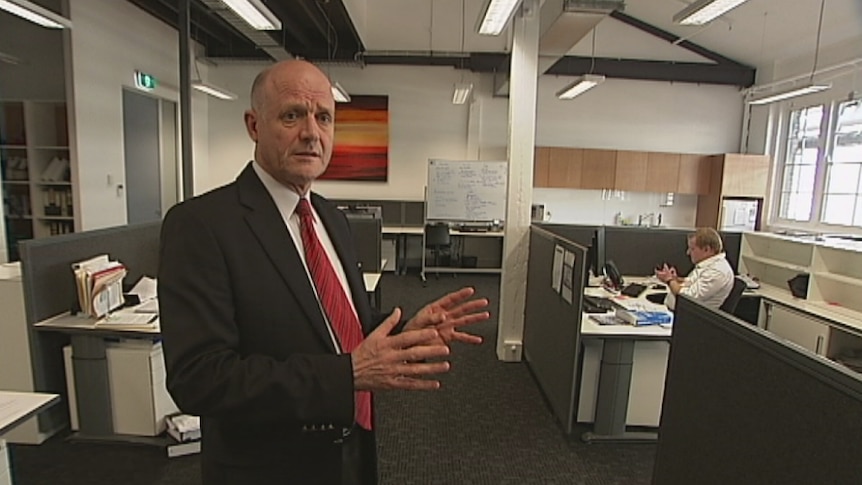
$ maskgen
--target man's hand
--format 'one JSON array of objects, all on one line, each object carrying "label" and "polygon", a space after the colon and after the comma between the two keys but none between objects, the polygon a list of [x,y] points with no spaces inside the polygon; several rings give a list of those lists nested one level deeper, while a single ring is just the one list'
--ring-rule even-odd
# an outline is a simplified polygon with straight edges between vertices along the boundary
[{"label": "man's hand", "polygon": [[664,264],[662,268],[657,268],[655,271],[655,275],[658,279],[666,284],[679,279],[677,273],[676,268],[668,266],[667,264]]},{"label": "man's hand", "polygon": [[351,354],[355,389],[360,390],[404,389],[413,390],[434,390],[440,387],[440,381],[422,378],[427,375],[447,372],[450,366],[448,362],[419,362],[427,359],[449,355],[449,347],[441,343],[439,333],[436,329],[431,328],[394,335],[389,335],[400,320],[401,310],[396,308],[386,320],[357,346]]},{"label": "man's hand", "polygon": [[468,300],[476,291],[470,287],[466,287],[448,294],[422,308],[404,327],[404,333],[425,329],[436,329],[438,334],[433,343],[449,345],[452,341],[457,341],[472,344],[482,344],[482,337],[459,331],[460,327],[486,320],[490,317],[489,312],[483,310],[488,306],[489,302],[486,298]]}]

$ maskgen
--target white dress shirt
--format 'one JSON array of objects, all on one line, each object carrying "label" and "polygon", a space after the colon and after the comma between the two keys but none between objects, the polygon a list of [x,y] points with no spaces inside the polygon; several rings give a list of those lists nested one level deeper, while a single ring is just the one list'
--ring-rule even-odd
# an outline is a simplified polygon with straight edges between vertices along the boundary
[{"label": "white dress shirt", "polygon": [[[679,294],[688,296],[709,307],[717,309],[721,306],[730,293],[734,284],[734,273],[723,252],[698,262],[692,271],[681,284],[682,287]],[[665,303],[670,309],[675,309],[676,296],[669,291]]]},{"label": "white dress shirt", "polygon": [[[256,173],[274,201],[289,232],[302,261],[308,279],[318,298],[318,302],[320,306],[320,298],[314,285],[313,279],[308,268],[301,236],[300,216],[294,212],[300,200],[299,194],[282,185],[270,175],[255,161],[252,166]],[[309,202],[314,218],[314,230],[334,270],[354,313],[356,313],[355,305],[352,299],[352,295],[346,278],[346,274],[332,242],[309,198]],[[341,349],[330,326],[329,332],[336,349]],[[325,320],[327,315],[322,310]]]}]

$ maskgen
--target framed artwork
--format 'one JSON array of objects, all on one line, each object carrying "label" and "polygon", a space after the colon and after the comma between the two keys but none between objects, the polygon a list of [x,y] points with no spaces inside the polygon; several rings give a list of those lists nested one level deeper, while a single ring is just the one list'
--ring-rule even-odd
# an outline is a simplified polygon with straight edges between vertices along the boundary
[{"label": "framed artwork", "polygon": [[389,138],[388,123],[388,96],[365,96],[357,95],[351,97],[351,102],[336,105],[335,124],[335,139],[332,158],[326,172],[319,178],[326,180],[340,180],[386,182],[388,173],[388,142]]}]

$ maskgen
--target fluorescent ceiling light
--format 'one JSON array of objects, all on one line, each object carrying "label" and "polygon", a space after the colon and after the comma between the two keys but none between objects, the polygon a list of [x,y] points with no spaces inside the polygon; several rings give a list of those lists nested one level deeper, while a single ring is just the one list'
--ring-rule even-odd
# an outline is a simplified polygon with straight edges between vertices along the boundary
[{"label": "fluorescent ceiling light", "polygon": [[793,88],[789,90],[781,92],[770,94],[764,97],[751,100],[748,101],[749,104],[756,105],[768,104],[790,98],[815,93],[820,92],[831,88],[831,84],[814,84],[810,83],[805,85]]},{"label": "fluorescent ceiling light", "polygon": [[487,4],[483,10],[483,14],[480,20],[478,31],[479,35],[490,35],[495,36],[501,33],[512,16],[516,7],[520,2],[520,0],[487,0]]},{"label": "fluorescent ceiling light", "polygon": [[42,7],[26,0],[0,0],[0,10],[3,10],[44,27],[57,29],[72,28],[72,22],[68,19]]},{"label": "fluorescent ceiling light", "polygon": [[235,100],[239,97],[235,94],[222,88],[200,81],[192,81],[191,84],[192,88],[217,98],[225,100]]},{"label": "fluorescent ceiling light", "polygon": [[349,94],[337,81],[331,84],[331,89],[334,100],[342,103],[351,101],[351,98]]},{"label": "fluorescent ceiling light", "polygon": [[263,4],[261,0],[221,0],[224,4],[240,17],[253,28],[257,30],[280,30],[282,26],[281,22],[277,16]]},{"label": "fluorescent ceiling light", "polygon": [[672,17],[674,22],[684,25],[702,25],[711,21],[743,3],[748,0],[696,0]]},{"label": "fluorescent ceiling light", "polygon": [[565,100],[571,99],[598,85],[605,81],[605,75],[597,75],[587,74],[578,78],[572,83],[568,85],[556,93],[557,98]]},{"label": "fluorescent ceiling light", "polygon": [[455,84],[452,101],[452,103],[458,105],[465,104],[468,99],[473,87],[472,83],[459,83]]}]

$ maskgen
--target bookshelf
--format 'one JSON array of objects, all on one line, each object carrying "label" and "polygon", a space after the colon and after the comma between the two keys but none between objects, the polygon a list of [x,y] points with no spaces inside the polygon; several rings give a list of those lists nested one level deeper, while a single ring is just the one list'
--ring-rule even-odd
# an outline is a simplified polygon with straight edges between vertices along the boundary
[{"label": "bookshelf", "polygon": [[61,101],[8,100],[0,102],[0,179],[2,183],[3,202],[9,260],[18,260],[17,241],[74,232],[76,211],[74,210],[67,123],[66,103]]},{"label": "bookshelf", "polygon": [[[795,237],[758,232],[751,232],[743,234],[739,272],[759,278],[763,286],[760,292],[764,298],[765,312],[760,324],[768,330],[825,357],[841,360],[841,356],[849,352],[862,354],[862,248],[862,242],[834,238],[809,236]],[[786,281],[801,273],[809,275],[806,299],[792,298]]]}]

